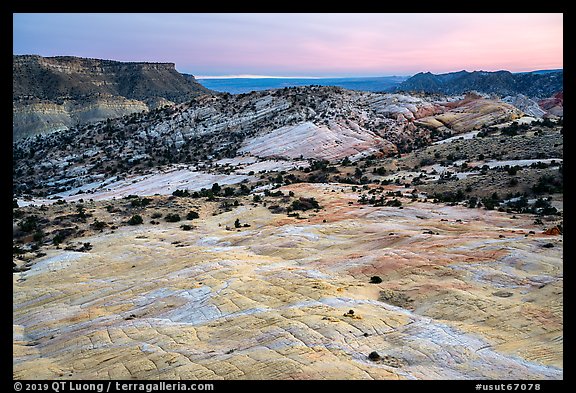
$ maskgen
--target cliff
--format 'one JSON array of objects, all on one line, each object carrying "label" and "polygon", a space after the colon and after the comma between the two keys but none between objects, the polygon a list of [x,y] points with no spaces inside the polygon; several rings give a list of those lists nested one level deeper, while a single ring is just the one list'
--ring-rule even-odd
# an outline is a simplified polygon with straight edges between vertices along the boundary
[{"label": "cliff", "polygon": [[213,93],[198,83],[193,76],[180,74],[173,63],[121,62],[109,60],[91,59],[67,56],[63,57],[43,57],[35,55],[14,55],[13,60],[13,139],[65,129],[78,125],[148,110],[170,103],[181,103],[203,94]]}]

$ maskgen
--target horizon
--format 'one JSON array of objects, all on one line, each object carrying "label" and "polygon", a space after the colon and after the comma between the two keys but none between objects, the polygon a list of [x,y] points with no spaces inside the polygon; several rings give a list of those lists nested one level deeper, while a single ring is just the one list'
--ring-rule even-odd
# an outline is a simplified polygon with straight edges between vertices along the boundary
[{"label": "horizon", "polygon": [[[397,77],[408,78],[420,73],[431,73],[436,75],[463,72],[494,72],[505,71],[513,73],[527,73],[545,71],[562,71],[564,68],[537,69],[515,72],[505,69],[488,70],[480,69],[469,70],[456,67],[456,69],[440,73],[436,73],[429,71],[420,71],[410,74],[395,74],[353,75],[322,75],[318,76],[306,75],[279,75],[247,74],[234,74],[212,75],[192,75],[196,79],[344,79],[349,78],[353,79],[364,78],[386,78]],[[128,63],[150,63],[154,64],[173,63],[177,71],[181,73],[188,74],[187,72],[182,72],[177,70],[178,64],[167,61],[162,62],[141,60],[137,61],[125,61],[114,59],[110,59],[69,55],[44,56],[33,53],[22,53],[18,54],[14,53],[13,56],[40,56],[49,58],[52,57],[74,57],[97,60],[114,61]]]},{"label": "horizon", "polygon": [[488,71],[507,70],[514,73],[563,68],[563,13],[507,13],[424,14],[300,13],[255,13],[131,14],[13,13],[13,54],[37,54],[41,56],[73,56],[121,61],[169,62],[176,64],[179,72],[208,78],[219,79],[238,77],[323,78],[410,76],[419,72],[446,73],[466,69]]},{"label": "horizon", "polygon": [[[194,75],[195,79],[344,79],[348,78],[353,79],[368,78],[386,78],[397,77],[408,78],[421,73],[426,73],[430,71],[420,71],[413,74],[398,75],[400,74],[392,75],[361,75],[339,76],[288,76],[266,75],[253,75],[249,74],[237,75]],[[479,70],[470,70],[462,69],[440,73],[432,73],[436,75],[454,73],[463,71],[472,73],[473,72],[492,72],[507,71],[513,73],[526,73],[546,71],[563,71],[563,68],[553,68],[551,69],[543,69],[515,72],[509,70],[501,69],[493,71]]]}]

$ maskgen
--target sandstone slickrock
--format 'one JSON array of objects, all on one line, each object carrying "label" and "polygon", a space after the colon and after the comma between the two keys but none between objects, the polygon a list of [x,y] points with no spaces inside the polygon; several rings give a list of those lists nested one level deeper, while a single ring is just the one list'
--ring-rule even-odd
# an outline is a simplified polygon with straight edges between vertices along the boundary
[{"label": "sandstone slickrock", "polygon": [[[266,207],[247,204],[214,216],[210,202],[201,202],[201,215],[192,231],[175,230],[179,223],[120,227],[116,231],[82,238],[93,246],[88,252],[52,250],[34,262],[29,271],[14,273],[13,318],[14,341],[13,370],[15,379],[463,379],[563,379],[563,277],[561,235],[523,235],[538,228],[527,215],[511,220],[506,213],[404,200],[404,208],[359,206],[349,184],[300,184],[281,187],[281,191],[316,198],[324,209],[307,213],[299,219],[271,213]],[[236,219],[252,224],[248,229],[226,230]],[[381,284],[368,283],[375,274],[382,278]],[[369,359],[371,352],[378,352],[378,362]],[[542,243],[554,243],[559,247],[543,248]],[[424,234],[429,228],[439,235]],[[387,185],[391,191],[404,188]],[[512,295],[494,296],[502,291]]]},{"label": "sandstone slickrock", "polygon": [[[384,157],[410,151],[446,137],[519,118],[523,115],[520,110],[499,100],[470,95],[462,99],[451,97],[414,97],[406,95],[358,92],[332,87],[310,86],[236,95],[200,96],[186,103],[67,130],[36,138],[28,138],[14,142],[14,186],[17,193],[28,192],[32,179],[36,190],[43,189],[48,194],[66,191],[108,178],[115,174],[132,170],[142,173],[154,167],[177,163],[203,165],[214,160],[235,157],[240,152],[250,152],[257,156],[270,157],[327,159],[334,162],[349,156],[352,161],[367,156]],[[38,157],[42,157],[39,171],[31,170],[37,163]]]},{"label": "sandstone slickrock", "polygon": [[548,114],[557,117],[563,117],[563,93],[562,91],[555,94],[554,96],[540,100],[538,103],[542,109],[546,110]]},{"label": "sandstone slickrock", "polygon": [[508,96],[503,98],[502,100],[514,106],[519,109],[528,116],[539,118],[542,118],[546,112],[546,111],[542,109],[536,101],[532,100],[524,95],[520,94],[515,96]]},{"label": "sandstone slickrock", "polygon": [[[17,84],[13,89],[31,92],[20,99],[38,106],[19,117],[54,125],[63,130],[18,140],[13,145],[13,374],[17,379],[563,379],[563,132],[561,121],[528,117],[523,110],[537,112],[530,98],[513,101],[521,109],[485,92],[462,95],[369,93],[316,85],[240,94],[202,94],[173,105],[174,97],[164,93],[149,99],[148,89],[167,92],[183,77],[171,65],[123,65],[105,61],[28,58],[53,70],[51,90]],[[109,113],[140,104],[158,108],[67,129],[66,121],[83,121],[106,107]],[[98,91],[97,99],[83,101],[83,108],[70,107],[64,92],[68,76],[89,95]],[[135,66],[144,77],[124,85],[95,75],[132,73]],[[563,95],[542,106],[559,107]],[[111,94],[108,89],[128,89],[131,94]]]},{"label": "sandstone slickrock", "polygon": [[388,154],[398,151],[396,146],[380,137],[376,134],[359,126],[352,122],[342,122],[343,124],[332,122],[327,125],[317,126],[311,122],[305,122],[292,126],[282,127],[264,135],[249,140],[247,144],[239,150],[240,153],[247,152],[253,155],[261,157],[315,158],[333,161],[349,157],[353,160],[357,154],[365,156],[380,152]]},{"label": "sandstone slickrock", "polygon": [[421,125],[437,129],[448,129],[457,134],[479,129],[488,126],[520,118],[524,114],[521,110],[509,104],[470,95],[462,100],[447,104],[450,105],[451,109],[440,114],[418,119],[415,123]]}]

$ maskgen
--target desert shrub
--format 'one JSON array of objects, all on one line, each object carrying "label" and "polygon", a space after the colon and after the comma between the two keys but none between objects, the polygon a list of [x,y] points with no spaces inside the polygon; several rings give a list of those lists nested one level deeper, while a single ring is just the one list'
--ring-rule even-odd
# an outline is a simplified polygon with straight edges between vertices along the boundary
[{"label": "desert shrub", "polygon": [[297,200],[294,200],[291,205],[292,210],[300,210],[304,211],[312,209],[317,209],[321,208],[317,201],[312,197],[310,198],[301,197]]},{"label": "desert shrub", "polygon": [[170,213],[165,216],[165,221],[170,222],[177,222],[181,220],[181,217],[176,213]]},{"label": "desert shrub", "polygon": [[131,199],[131,207],[135,208],[140,207],[144,207],[150,204],[151,201],[152,203],[152,199],[148,198],[144,198],[140,199],[141,198]]},{"label": "desert shrub", "polygon": [[[386,169],[383,167],[377,167],[379,168],[374,168],[373,171],[374,174],[382,176],[386,174]],[[424,163],[423,165],[421,161],[421,166],[425,165]],[[423,161],[426,159],[422,160]]]},{"label": "desert shrub", "polygon": [[372,276],[370,280],[370,283],[373,283],[377,284],[382,282],[383,280],[378,276]]},{"label": "desert shrub", "polygon": [[138,225],[143,223],[143,218],[139,215],[134,215],[128,220],[128,224],[131,225]]},{"label": "desert shrub", "polygon": [[552,176],[548,175],[543,175],[538,179],[537,183],[532,186],[532,190],[535,194],[552,193],[558,193],[563,192],[563,182],[561,179],[557,179]]},{"label": "desert shrub", "polygon": [[[431,158],[424,158],[420,161],[419,165],[420,167],[432,165],[436,162]],[[437,158],[441,157],[440,156],[439,154]]]},{"label": "desert shrub", "polygon": [[486,210],[493,210],[498,207],[499,207],[502,200],[501,200],[496,192],[495,192],[489,197],[485,197],[481,199],[482,204]]},{"label": "desert shrub", "polygon": [[469,198],[468,203],[468,207],[470,208],[474,208],[478,206],[479,206],[479,202],[477,197],[473,196]]},{"label": "desert shrub", "polygon": [[102,230],[103,228],[107,226],[107,224],[106,222],[98,221],[96,218],[94,222],[90,224],[90,227],[97,230]]},{"label": "desert shrub", "polygon": [[53,238],[53,244],[56,245],[60,244],[61,243],[65,240],[66,236],[63,232],[58,232]]},{"label": "desert shrub", "polygon": [[506,168],[507,171],[509,175],[514,176],[515,176],[520,169],[521,169],[518,165],[514,165],[514,166]]},{"label": "desert shrub", "polygon": [[557,215],[558,211],[555,207],[551,206],[550,200],[548,199],[538,198],[535,202],[532,209],[531,210],[532,213],[535,213],[542,216],[547,215]]},{"label": "desert shrub", "polygon": [[185,190],[176,189],[172,194],[173,196],[180,197],[189,197],[190,195],[189,191],[187,189]]},{"label": "desert shrub", "polygon": [[432,195],[432,198],[439,200],[437,201],[446,202],[458,202],[462,201],[465,197],[465,195],[463,191],[459,189],[455,192],[451,191],[446,191],[442,193],[436,193]]},{"label": "desert shrub", "polygon": [[188,211],[186,218],[187,220],[191,220],[199,218],[199,214],[195,211],[190,211],[189,213]]},{"label": "desert shrub", "polygon": [[281,205],[272,205],[267,208],[274,214],[278,214],[286,212],[286,210],[285,208],[280,206]]},{"label": "desert shrub", "polygon": [[380,360],[381,357],[380,356],[376,351],[372,351],[368,356],[369,359],[373,361],[377,361]]},{"label": "desert shrub", "polygon": [[34,241],[39,242],[45,237],[45,233],[43,231],[39,230],[34,233],[33,238]]},{"label": "desert shrub", "polygon": [[24,232],[29,233],[38,229],[38,217],[34,215],[31,215],[26,217],[17,224],[20,230]]}]

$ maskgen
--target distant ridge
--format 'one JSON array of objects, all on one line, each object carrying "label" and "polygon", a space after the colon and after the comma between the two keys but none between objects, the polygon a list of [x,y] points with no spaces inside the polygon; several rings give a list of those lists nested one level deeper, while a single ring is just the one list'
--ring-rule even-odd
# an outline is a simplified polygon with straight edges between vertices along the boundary
[{"label": "distant ridge", "polygon": [[433,74],[429,72],[418,73],[398,85],[395,89],[396,91],[437,93],[450,94],[461,94],[472,90],[484,93],[495,94],[502,96],[521,94],[535,98],[545,98],[563,90],[563,70],[542,70],[524,73],[512,73],[508,71],[476,71],[470,72],[464,70],[456,72],[441,74]]},{"label": "distant ridge", "polygon": [[382,77],[345,77],[323,78],[308,78],[304,77],[300,78],[290,77],[283,78],[279,77],[245,77],[207,78],[206,79],[198,78],[199,83],[210,89],[220,92],[235,94],[248,93],[254,91],[258,91],[290,87],[314,85],[342,87],[351,90],[376,92],[391,91],[396,86],[408,78],[401,76],[384,76]]}]

